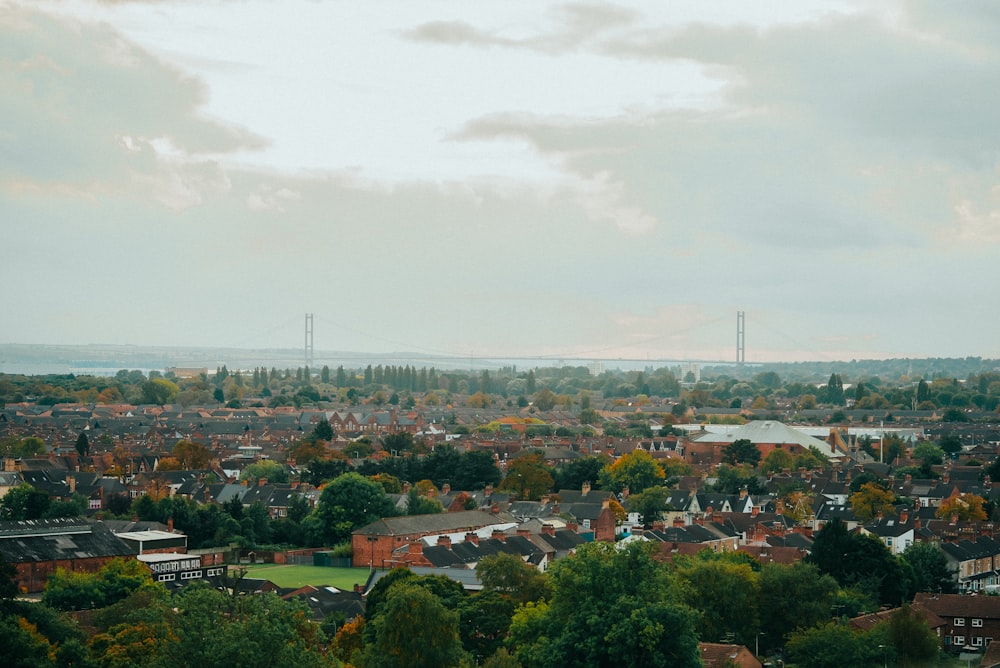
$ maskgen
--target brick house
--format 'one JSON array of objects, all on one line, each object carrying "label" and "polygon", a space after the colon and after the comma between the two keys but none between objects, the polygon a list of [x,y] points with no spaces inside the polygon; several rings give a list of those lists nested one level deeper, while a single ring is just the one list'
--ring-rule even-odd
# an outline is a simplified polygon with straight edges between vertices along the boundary
[{"label": "brick house", "polygon": [[914,597],[913,606],[921,605],[945,621],[945,625],[941,629],[942,645],[945,650],[955,650],[964,646],[979,648],[989,645],[994,638],[1000,638],[1000,596],[919,593]]},{"label": "brick house", "polygon": [[429,535],[472,532],[490,527],[506,530],[516,525],[517,520],[507,512],[487,510],[473,510],[458,512],[384,518],[356,530],[352,533],[352,567],[382,567],[393,560],[394,550]]}]

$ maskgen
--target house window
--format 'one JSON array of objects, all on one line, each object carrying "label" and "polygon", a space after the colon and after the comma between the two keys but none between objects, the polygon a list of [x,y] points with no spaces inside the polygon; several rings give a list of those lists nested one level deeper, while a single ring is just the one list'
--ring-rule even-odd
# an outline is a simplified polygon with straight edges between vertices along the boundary
[{"label": "house window", "polygon": [[983,639],[982,637],[974,636],[975,637],[971,637],[971,644],[974,646],[981,646],[982,644]]},{"label": "house window", "polygon": [[160,582],[165,582],[174,581],[177,575],[174,574],[166,574],[160,575],[156,579]]},{"label": "house window", "polygon": [[964,636],[957,636],[957,635],[953,637],[953,642],[952,644],[958,647],[961,647],[965,645],[964,638]]},{"label": "house window", "polygon": [[955,618],[953,622],[954,626],[960,627],[965,625],[965,619],[963,618]]},{"label": "house window", "polygon": [[983,620],[980,618],[974,618],[971,623],[972,627],[982,627],[983,625]]}]

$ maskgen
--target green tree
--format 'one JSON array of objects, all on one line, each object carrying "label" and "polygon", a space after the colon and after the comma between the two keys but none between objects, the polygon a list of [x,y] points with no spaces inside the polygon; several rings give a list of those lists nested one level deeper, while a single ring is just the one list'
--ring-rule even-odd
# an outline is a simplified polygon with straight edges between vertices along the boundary
[{"label": "green tree", "polygon": [[522,560],[519,556],[506,553],[497,554],[484,557],[476,566],[476,573],[485,591],[493,591],[518,603],[536,602],[547,599],[552,595],[546,575]]},{"label": "green tree", "polygon": [[665,567],[653,560],[651,546],[635,543],[620,548],[606,543],[591,543],[581,546],[575,555],[556,561],[548,572],[554,592],[550,603],[528,604],[521,607],[512,620],[508,644],[522,665],[542,668],[572,666],[619,667],[693,667],[701,665],[693,611],[674,600]]},{"label": "green tree", "polygon": [[895,605],[901,602],[907,586],[908,576],[900,561],[895,558],[880,540],[872,536],[849,533],[844,523],[837,518],[827,523],[815,536],[812,551],[806,558],[807,562],[815,564],[822,573],[831,575],[844,588],[856,587],[863,591],[877,593],[877,603]]},{"label": "green tree", "polygon": [[919,592],[948,593],[956,593],[957,586],[945,554],[936,543],[918,541],[909,545],[901,556],[902,560],[908,564],[912,575],[908,595],[912,595]]},{"label": "green tree", "polygon": [[667,509],[666,499],[669,493],[664,486],[649,487],[638,494],[628,496],[627,502],[629,511],[639,513],[642,519],[643,524],[647,529],[655,522],[662,518],[662,512]]},{"label": "green tree", "polygon": [[748,439],[738,439],[723,448],[722,460],[730,465],[747,464],[756,467],[761,460],[761,452],[759,448]]},{"label": "green tree", "polygon": [[324,536],[329,543],[337,543],[349,539],[353,530],[382,518],[393,515],[393,505],[380,484],[357,473],[344,473],[332,481],[324,489],[317,504],[315,513],[320,522]]},{"label": "green tree", "polygon": [[497,653],[504,651],[502,644],[508,633],[512,617],[517,605],[515,601],[501,595],[495,591],[485,590],[478,594],[466,597],[460,602],[457,610],[459,617],[459,632],[463,647],[477,663],[481,663]]},{"label": "green tree", "polygon": [[163,378],[153,378],[142,384],[142,391],[141,402],[145,404],[150,404],[163,405],[171,402],[175,400],[181,389],[173,382]]},{"label": "green tree", "polygon": [[534,407],[541,411],[550,411],[555,407],[557,400],[557,396],[550,390],[544,387],[536,393],[533,403]]},{"label": "green tree", "polygon": [[632,495],[640,493],[646,488],[661,485],[665,477],[663,469],[650,453],[641,449],[637,449],[620,457],[610,465],[601,470],[600,477],[602,488],[613,491],[617,494],[627,487]]},{"label": "green tree", "polygon": [[813,626],[829,619],[833,603],[839,587],[836,581],[830,575],[822,575],[814,564],[797,561],[790,565],[771,562],[762,565],[759,575],[760,598],[759,605],[762,635],[759,639],[761,649],[782,647],[793,629]]},{"label": "green tree", "polygon": [[67,571],[59,567],[49,579],[41,601],[54,609],[63,610],[79,610],[104,607],[121,600],[140,588],[162,586],[153,583],[150,573],[144,564],[134,559],[116,559],[111,561],[95,573]]},{"label": "green tree", "polygon": [[760,468],[762,473],[779,473],[785,469],[792,469],[794,466],[794,458],[788,451],[781,448],[774,448],[764,459]]},{"label": "green tree", "polygon": [[328,420],[325,417],[320,419],[314,427],[311,433],[311,437],[315,440],[330,441],[334,439],[334,432]]},{"label": "green tree", "polygon": [[380,611],[368,624],[373,629],[374,641],[367,649],[362,664],[374,668],[439,668],[443,666],[457,666],[467,659],[459,637],[457,612],[450,610],[433,594],[424,587],[402,581],[391,588]]},{"label": "green tree", "polygon": [[75,448],[80,457],[84,457],[89,455],[90,447],[89,439],[85,431],[81,431],[77,438],[75,445]]},{"label": "green tree", "polygon": [[682,601],[700,612],[696,627],[700,640],[718,643],[730,635],[742,644],[753,643],[759,624],[758,602],[761,593],[757,575],[747,563],[741,563],[727,559],[707,558],[693,558],[677,566],[674,577],[682,591]]},{"label": "green tree", "polygon": [[272,460],[263,459],[247,466],[243,470],[240,475],[240,480],[249,482],[251,484],[256,484],[259,480],[264,479],[273,484],[282,484],[288,482],[288,471],[286,467]]},{"label": "green tree", "polygon": [[567,489],[574,490],[580,490],[585,482],[590,483],[596,489],[600,489],[600,472],[611,461],[607,455],[591,455],[573,460],[556,468],[554,475],[554,485],[557,490]]},{"label": "green tree", "polygon": [[790,636],[786,649],[795,665],[804,668],[842,668],[846,666],[870,666],[881,665],[884,658],[883,650],[866,634],[857,633],[845,622],[834,621],[820,626],[815,626],[794,631]]},{"label": "green tree", "polygon": [[[888,638],[888,642],[883,644],[889,645],[902,665],[909,666],[934,665],[940,654],[940,639],[930,627],[926,618],[912,610],[905,602],[888,620],[881,625],[886,627],[884,631]],[[875,635],[884,630],[877,627],[871,633]]]}]

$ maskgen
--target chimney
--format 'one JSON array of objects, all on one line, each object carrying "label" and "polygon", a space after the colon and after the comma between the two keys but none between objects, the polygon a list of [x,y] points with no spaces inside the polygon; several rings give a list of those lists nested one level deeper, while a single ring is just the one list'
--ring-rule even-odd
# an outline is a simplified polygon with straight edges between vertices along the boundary
[{"label": "chimney", "polygon": [[610,508],[610,498],[606,498],[602,500],[602,510],[606,510]]},{"label": "chimney", "polygon": [[540,496],[540,500],[539,502],[542,506],[546,505],[550,502],[550,498],[548,494]]},{"label": "chimney", "polygon": [[746,487],[742,487],[739,492],[739,497],[742,501],[742,499],[746,499],[748,495],[748,490]]},{"label": "chimney", "polygon": [[268,481],[267,477],[263,477],[258,480],[258,487],[262,487],[266,485]]},{"label": "chimney", "polygon": [[451,492],[451,488],[449,483],[443,483],[441,487],[441,495],[447,495]]},{"label": "chimney", "polygon": [[567,522],[566,527],[566,529],[574,533],[578,533],[579,525],[575,522]]},{"label": "chimney", "polygon": [[552,507],[552,514],[555,515],[559,515],[560,513],[560,506],[558,503],[554,503]]},{"label": "chimney", "polygon": [[591,490],[591,485],[589,481],[583,481],[581,488],[581,495],[586,496]]},{"label": "chimney", "polygon": [[950,472],[949,470],[945,470],[942,478],[942,482],[945,484],[949,484],[950,478]]},{"label": "chimney", "polygon": [[68,484],[70,493],[73,494],[76,492],[76,477],[72,475],[67,475],[66,480]]},{"label": "chimney", "polygon": [[487,484],[484,489],[484,496],[488,498],[493,495],[493,485],[491,484]]},{"label": "chimney", "polygon": [[409,547],[409,554],[414,555],[422,555],[423,543],[421,539],[411,540]]},{"label": "chimney", "polygon": [[403,494],[408,494],[411,488],[411,484],[408,482],[403,482],[401,489]]},{"label": "chimney", "polygon": [[905,474],[904,480],[906,483],[910,483],[912,481],[912,477],[911,474],[907,473],[908,474]]},{"label": "chimney", "polygon": [[621,493],[622,497],[622,499],[627,499],[629,496],[629,489],[626,485],[626,487],[624,487]]},{"label": "chimney", "polygon": [[452,544],[449,536],[443,535],[438,537],[437,541],[437,545],[446,547],[450,549]]},{"label": "chimney", "polygon": [[674,518],[672,525],[675,528],[683,528],[685,525],[684,518],[679,516]]},{"label": "chimney", "polygon": [[474,532],[466,532],[464,539],[465,542],[470,542],[478,546],[479,542],[479,536]]},{"label": "chimney", "polygon": [[908,510],[904,508],[900,512],[899,516],[899,520],[900,524],[907,524],[909,517]]},{"label": "chimney", "polygon": [[529,529],[523,528],[517,528],[516,533],[517,536],[526,538],[530,537],[531,533]]},{"label": "chimney", "polygon": [[505,542],[506,535],[504,531],[499,529],[493,529],[491,536],[491,540],[498,540],[502,542]]},{"label": "chimney", "polygon": [[492,514],[499,514],[500,509],[498,503],[493,503],[490,508],[491,515]]},{"label": "chimney", "polygon": [[548,524],[544,524],[541,528],[541,533],[546,535],[553,536],[555,535],[555,526]]},{"label": "chimney", "polygon": [[172,517],[172,516],[167,518],[167,530],[170,534],[174,532],[174,521]]},{"label": "chimney", "polygon": [[759,507],[757,504],[753,504],[751,508],[751,515],[752,517],[756,517],[759,513]]}]

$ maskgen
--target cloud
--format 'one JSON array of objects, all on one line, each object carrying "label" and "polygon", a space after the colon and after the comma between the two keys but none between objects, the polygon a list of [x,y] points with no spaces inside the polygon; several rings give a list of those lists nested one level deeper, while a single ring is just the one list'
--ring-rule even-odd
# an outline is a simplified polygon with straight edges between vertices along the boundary
[{"label": "cloud", "polygon": [[[206,94],[203,85],[160,61],[128,41],[107,26],[84,23],[15,6],[8,8],[0,25],[0,112],[5,120],[0,142],[0,188],[23,190],[30,182],[39,188],[98,193],[134,186],[175,207],[197,202],[201,187],[218,188],[223,179],[204,158],[260,147],[264,142],[246,131],[198,115]],[[160,149],[169,143],[175,155],[163,155]]]}]

